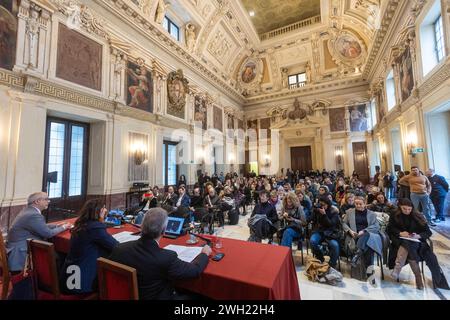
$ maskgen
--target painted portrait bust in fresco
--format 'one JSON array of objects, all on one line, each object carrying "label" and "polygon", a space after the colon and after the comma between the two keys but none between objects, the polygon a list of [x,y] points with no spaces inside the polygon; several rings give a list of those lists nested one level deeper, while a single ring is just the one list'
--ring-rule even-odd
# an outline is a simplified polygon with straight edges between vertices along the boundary
[{"label": "painted portrait bust in fresco", "polygon": [[248,62],[247,62],[243,69],[241,77],[242,77],[242,81],[245,83],[249,83],[253,81],[255,79],[256,75],[256,65],[254,62],[250,61]]},{"label": "painted portrait bust in fresco", "polygon": [[354,59],[358,58],[361,54],[362,53],[362,49],[358,41],[353,37],[351,35],[345,34],[338,39],[336,43],[336,49],[339,54],[346,59]]}]

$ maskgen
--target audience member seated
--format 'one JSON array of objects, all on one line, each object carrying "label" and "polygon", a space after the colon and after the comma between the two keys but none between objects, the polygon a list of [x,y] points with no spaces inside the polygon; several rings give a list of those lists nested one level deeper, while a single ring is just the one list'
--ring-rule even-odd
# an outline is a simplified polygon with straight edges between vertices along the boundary
[{"label": "audience member seated", "polygon": [[301,192],[297,194],[300,204],[303,209],[305,215],[307,219],[309,219],[311,215],[312,211],[312,203],[308,196],[306,195],[302,192]]},{"label": "audience member seated", "polygon": [[168,192],[165,197],[161,204],[161,205],[164,209],[170,213],[176,205],[177,201],[178,201],[178,197],[174,191],[174,187],[173,186],[169,186],[168,188]]},{"label": "audience member seated", "polygon": [[157,207],[158,205],[157,200],[154,196],[153,192],[149,190],[149,192],[143,194],[142,196],[142,200],[139,205],[137,210],[132,212],[137,212],[137,214],[134,220],[134,223],[138,224],[142,224],[143,217],[147,211],[151,208]]},{"label": "audience member seated", "polygon": [[50,202],[48,195],[44,192],[38,192],[30,195],[27,200],[27,206],[18,215],[15,219],[8,233],[6,249],[8,256],[9,271],[13,273],[18,273],[24,269],[27,253],[27,239],[46,240],[62,232],[71,227],[71,224],[65,223],[60,225],[46,224],[42,211],[47,209]]},{"label": "audience member seated", "polygon": [[270,196],[269,203],[273,205],[275,208],[279,217],[281,216],[282,212],[282,201],[279,199],[277,191],[274,190],[270,192]]},{"label": "audience member seated", "polygon": [[191,200],[189,196],[186,192],[186,190],[185,186],[180,186],[178,189],[178,197],[177,201],[175,205],[176,208],[182,207],[189,208],[190,206]]},{"label": "audience member seated", "polygon": [[142,225],[142,235],[140,239],[120,244],[113,251],[109,259],[136,269],[137,273],[139,295],[140,299],[147,300],[162,300],[187,299],[188,297],[177,294],[173,287],[173,281],[199,277],[208,264],[208,257],[211,253],[211,248],[208,246],[204,246],[201,253],[190,263],[180,260],[175,252],[161,248],[159,242],[166,228],[168,220],[167,212],[161,208],[151,208],[145,216]]},{"label": "audience member seated", "polygon": [[296,194],[290,191],[283,199],[282,208],[282,229],[279,231],[282,236],[281,245],[284,246],[291,247],[293,240],[302,236],[304,232],[303,227],[307,225],[306,217],[302,207]]},{"label": "audience member seated", "polygon": [[200,187],[196,186],[193,191],[193,194],[191,198],[191,206],[190,208],[193,213],[194,211],[194,220],[197,221],[201,221],[203,217],[207,214],[207,210],[204,207],[204,200],[200,192]]},{"label": "audience member seated", "polygon": [[387,232],[391,240],[391,245],[389,261],[389,267],[393,268],[392,277],[398,281],[399,275],[407,260],[415,276],[417,289],[423,290],[424,286],[418,262],[424,260],[431,271],[433,283],[436,288],[450,289],[443,273],[440,267],[436,256],[432,251],[426,240],[430,238],[432,233],[424,216],[412,208],[414,204],[408,199],[399,199],[398,203],[398,207],[389,221]]},{"label": "audience member seated", "polygon": [[269,192],[264,190],[259,193],[259,203],[255,205],[254,209],[248,222],[250,229],[250,234],[249,241],[261,242],[261,240],[267,238],[271,241],[274,233],[278,230],[278,216],[275,207],[268,202],[269,196]]},{"label": "audience member seated", "polygon": [[346,213],[346,211],[355,207],[354,199],[355,201],[355,196],[353,193],[347,192],[344,198],[344,203],[340,206],[339,211],[341,217],[343,217]]},{"label": "audience member seated", "polygon": [[380,189],[376,186],[372,186],[369,191],[367,197],[367,202],[369,205],[373,203],[376,199],[376,196],[380,193]]},{"label": "audience member seated", "polygon": [[[366,208],[366,197],[356,196],[354,200],[355,204],[355,208],[351,208],[347,210],[342,222],[343,229],[346,234],[345,241],[345,251],[354,257],[351,262],[354,268],[361,260],[365,266],[364,270],[373,264],[374,251],[381,256],[383,252],[382,241],[379,234],[380,228],[376,214]],[[371,276],[368,272],[367,277]]]},{"label": "audience member seated", "polygon": [[[63,291],[72,294],[76,294],[94,292],[97,290],[97,259],[100,257],[105,257],[109,256],[113,248],[119,244],[107,231],[106,226],[103,222],[108,210],[101,206],[100,199],[94,199],[86,202],[82,208],[71,232],[70,247],[68,255],[66,257],[61,274],[61,287]],[[68,288],[68,279],[73,273],[70,266],[78,266],[80,270],[80,288]]]},{"label": "audience member seated", "polygon": [[369,209],[375,212],[382,212],[391,215],[392,212],[396,210],[396,207],[386,199],[385,195],[381,192],[376,195],[376,199],[369,205]]},{"label": "audience member seated", "polygon": [[310,243],[314,254],[320,261],[324,262],[324,257],[321,245],[324,241],[328,243],[330,254],[329,266],[336,268],[336,264],[339,257],[339,249],[340,225],[339,212],[337,208],[332,206],[332,202],[328,197],[324,196],[319,199],[319,207],[315,207],[311,218],[313,226],[313,231],[310,239]]},{"label": "audience member seated", "polygon": [[204,200],[204,206],[208,211],[209,216],[213,219],[217,217],[219,221],[219,227],[223,227],[224,225],[224,216],[223,212],[221,208],[221,202],[219,197],[216,192],[216,191],[213,187],[209,187],[211,188],[208,188],[208,193],[206,196]]}]

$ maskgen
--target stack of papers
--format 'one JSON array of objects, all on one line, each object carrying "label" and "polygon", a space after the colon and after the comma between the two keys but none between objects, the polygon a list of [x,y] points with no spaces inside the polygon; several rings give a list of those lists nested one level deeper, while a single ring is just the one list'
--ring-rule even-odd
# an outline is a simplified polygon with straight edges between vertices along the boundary
[{"label": "stack of papers", "polygon": [[168,245],[163,249],[175,251],[177,254],[179,259],[186,262],[190,263],[191,262],[201,253],[202,247],[191,247],[175,245]]},{"label": "stack of papers", "polygon": [[140,238],[140,235],[132,235],[133,232],[128,231],[125,231],[112,235],[119,243],[122,243],[136,240]]},{"label": "stack of papers", "polygon": [[419,241],[421,240],[412,238],[406,237],[400,237],[398,238],[403,239],[415,242],[421,242]]}]

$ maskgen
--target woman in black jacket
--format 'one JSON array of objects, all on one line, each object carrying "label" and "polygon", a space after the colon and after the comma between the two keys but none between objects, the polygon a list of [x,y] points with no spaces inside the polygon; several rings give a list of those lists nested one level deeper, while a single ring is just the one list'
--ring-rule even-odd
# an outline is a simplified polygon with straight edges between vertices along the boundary
[{"label": "woman in black jacket", "polygon": [[[393,278],[398,280],[401,269],[408,260],[416,279],[416,285],[418,289],[423,290],[423,282],[418,262],[424,259],[432,274],[433,283],[435,287],[445,289],[450,289],[443,273],[440,267],[436,256],[432,251],[426,240],[430,238],[432,234],[426,220],[423,215],[414,210],[412,202],[408,199],[400,199],[398,202],[398,208],[391,217],[387,228],[387,232],[392,242],[391,246],[389,262],[389,268],[394,267],[392,274]],[[393,259],[395,256],[395,267]]]},{"label": "woman in black jacket", "polygon": [[324,260],[324,256],[321,247],[322,242],[326,241],[328,243],[330,254],[330,258],[329,265],[335,269],[339,255],[339,241],[340,226],[341,224],[339,216],[339,212],[337,208],[332,206],[331,200],[327,196],[322,196],[319,200],[319,207],[314,207],[312,216],[313,230],[310,240],[312,250],[316,257],[323,262]]},{"label": "woman in black jacket", "polygon": [[[97,286],[97,258],[109,256],[113,249],[119,243],[107,231],[106,226],[103,222],[107,212],[106,208],[101,205],[100,199],[93,199],[86,202],[80,212],[79,217],[75,222],[74,227],[71,231],[70,248],[63,267],[61,283],[63,291],[73,294],[86,293],[95,291]],[[80,288],[67,288],[67,280],[73,273],[69,267],[76,266],[80,269]]]}]

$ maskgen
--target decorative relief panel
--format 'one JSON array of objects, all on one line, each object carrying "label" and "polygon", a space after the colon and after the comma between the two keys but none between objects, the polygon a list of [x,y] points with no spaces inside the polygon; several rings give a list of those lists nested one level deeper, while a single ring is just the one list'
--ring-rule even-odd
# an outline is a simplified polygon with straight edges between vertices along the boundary
[{"label": "decorative relief panel", "polygon": [[225,31],[221,28],[216,31],[216,32],[212,37],[207,47],[209,53],[217,59],[220,63],[224,64],[232,50],[231,50],[233,46],[232,41],[227,35],[226,37]]},{"label": "decorative relief panel", "polygon": [[59,23],[57,60],[56,71],[56,77],[96,90],[101,91],[102,75],[102,45],[88,38],[76,31],[72,30]]},{"label": "decorative relief panel", "polygon": [[360,104],[358,105],[350,106],[348,107],[348,111],[350,114],[350,131],[354,132],[358,132],[367,131],[368,127],[368,122],[367,105],[365,104]]},{"label": "decorative relief panel", "polygon": [[223,132],[223,114],[222,109],[216,106],[215,105],[213,110],[214,120],[214,128],[222,132]]},{"label": "decorative relief panel", "polygon": [[345,131],[346,128],[345,123],[345,108],[332,108],[334,109],[329,109],[329,113],[330,131],[333,132]]},{"label": "decorative relief panel", "polygon": [[332,29],[332,32],[335,32],[332,37],[328,42],[328,47],[333,59],[340,67],[342,69],[350,68],[357,69],[361,68],[365,61],[367,57],[367,50],[365,45],[363,41],[359,39],[359,37],[347,30],[335,31],[337,30]]},{"label": "decorative relief panel", "polygon": [[130,107],[137,108],[149,112],[153,112],[153,86],[152,75],[145,65],[143,60],[138,59],[138,63],[128,62],[127,69],[127,105]]},{"label": "decorative relief panel", "polygon": [[202,128],[203,130],[207,130],[207,102],[206,98],[197,95],[196,97],[195,95],[194,110],[194,121],[196,126]]},{"label": "decorative relief panel", "polygon": [[178,71],[174,71],[169,73],[167,81],[168,99],[168,103],[167,114],[180,118],[184,119],[185,117],[186,96],[189,90],[188,85],[188,80],[184,77],[183,72],[180,68]]},{"label": "decorative relief panel", "polygon": [[2,0],[2,5],[0,5],[0,67],[5,69],[12,70],[15,62],[16,49],[17,29],[17,21],[16,17],[12,14],[12,5],[11,1],[5,3],[4,4]]}]

